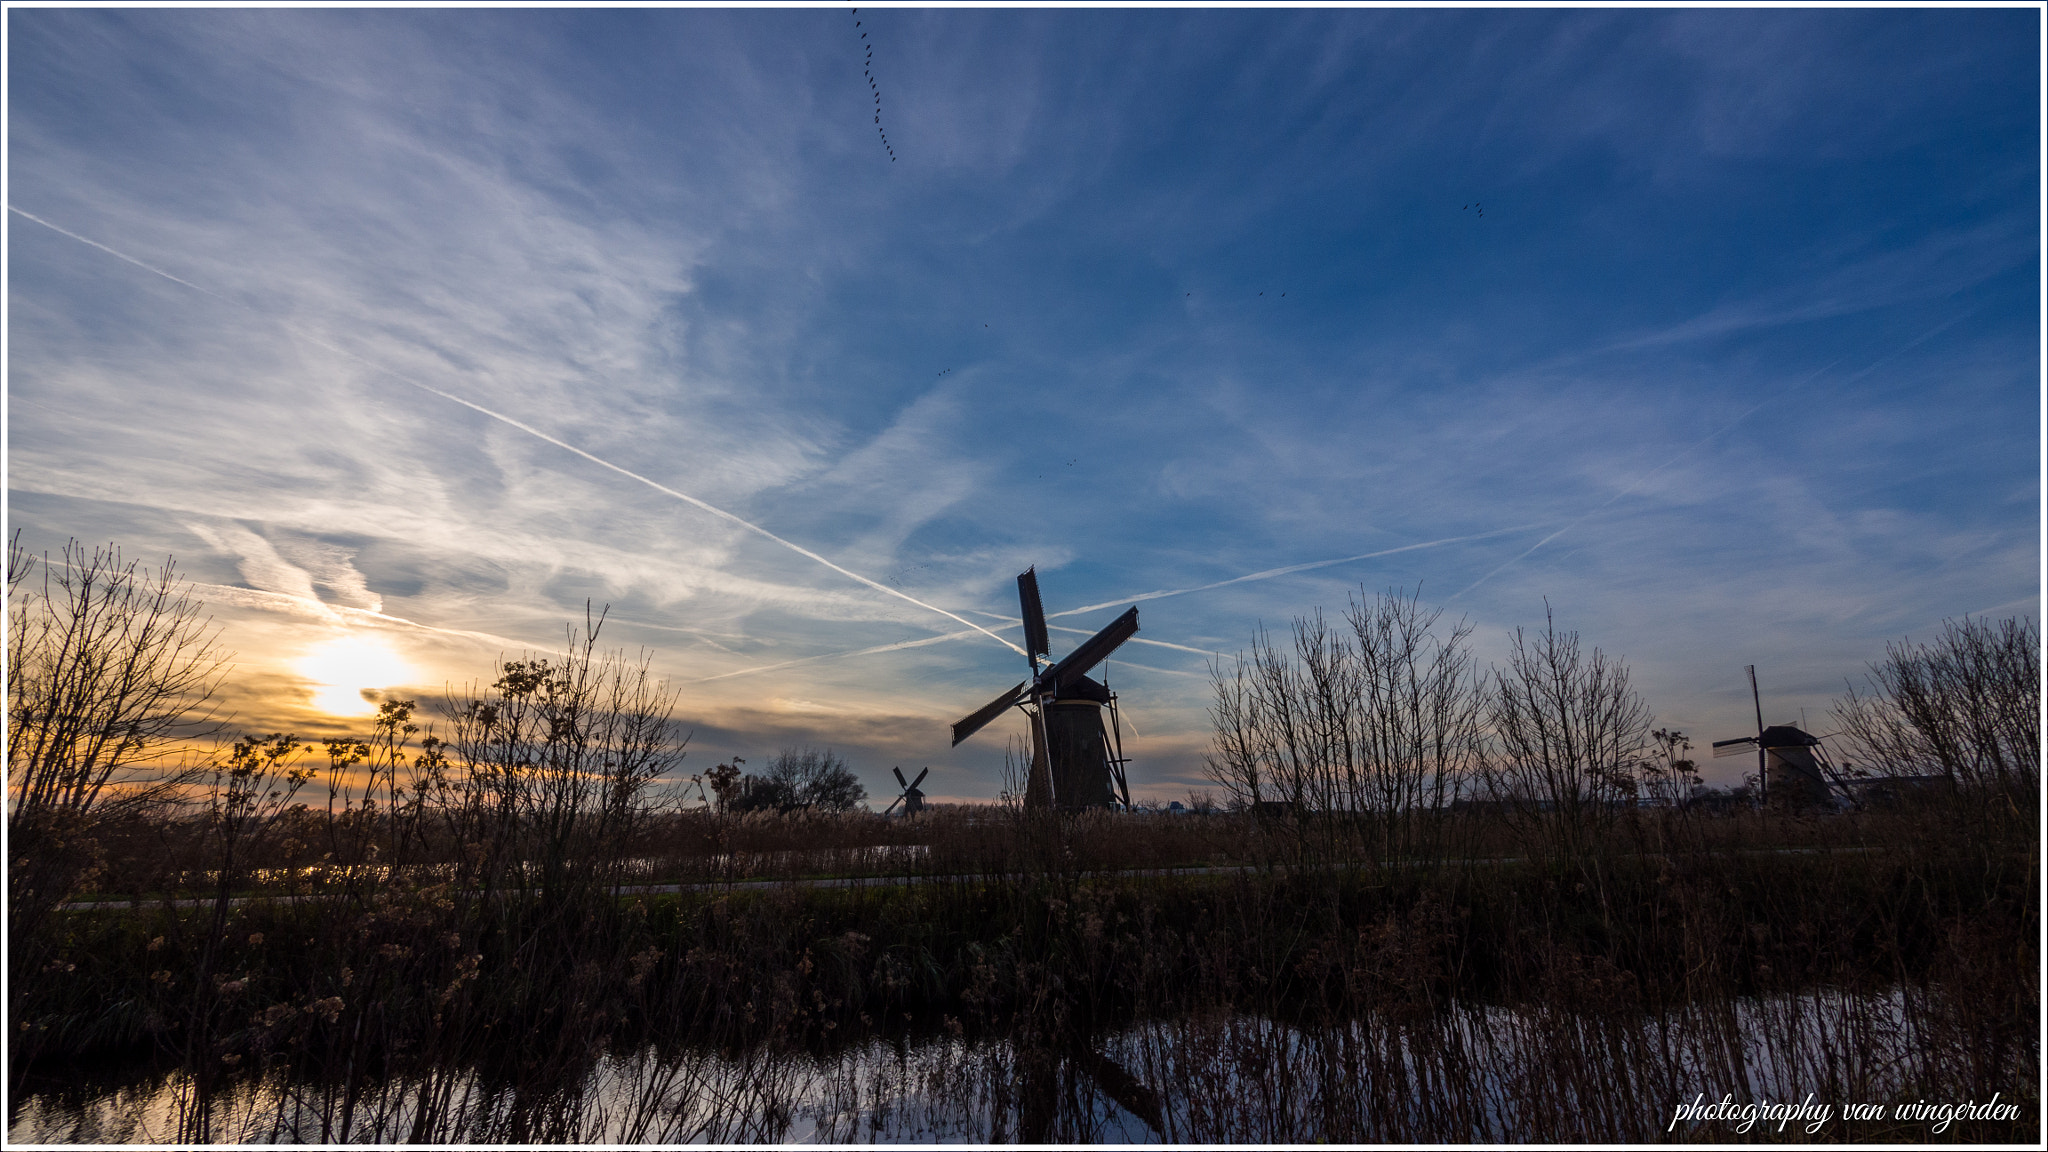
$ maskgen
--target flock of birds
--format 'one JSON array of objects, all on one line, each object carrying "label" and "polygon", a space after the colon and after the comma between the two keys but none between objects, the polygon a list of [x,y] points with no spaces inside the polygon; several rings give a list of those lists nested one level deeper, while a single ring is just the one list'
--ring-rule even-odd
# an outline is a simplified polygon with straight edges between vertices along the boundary
[{"label": "flock of birds", "polygon": [[[881,144],[893,163],[897,159],[881,121],[882,102],[878,84],[873,72],[873,44],[867,32],[863,31],[859,33],[863,48],[863,75],[870,88],[874,106],[874,121]],[[1475,211],[1478,217],[1483,218],[1484,214],[1482,203],[1476,201],[1462,206],[1461,211]],[[858,8],[852,8],[855,29],[863,28],[863,23],[858,17]]]},{"label": "flock of birds", "polygon": [[[874,121],[881,143],[893,163],[897,158],[881,123],[881,99],[878,85],[872,72],[873,43],[869,38],[869,34],[863,31],[860,35],[864,50],[863,73],[870,87],[874,102]],[[858,8],[853,8],[852,13],[855,18],[855,29],[861,29],[862,23],[858,18]]]}]

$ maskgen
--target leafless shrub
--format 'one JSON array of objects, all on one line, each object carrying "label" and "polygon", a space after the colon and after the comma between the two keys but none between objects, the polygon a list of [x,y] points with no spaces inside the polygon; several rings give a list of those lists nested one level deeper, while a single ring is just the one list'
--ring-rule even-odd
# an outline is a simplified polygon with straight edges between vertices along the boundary
[{"label": "leafless shrub", "polygon": [[1433,852],[1436,821],[1457,793],[1457,779],[1475,768],[1480,748],[1481,710],[1467,641],[1472,627],[1461,621],[1439,635],[1440,609],[1423,609],[1417,596],[1396,592],[1352,601],[1340,627],[1332,627],[1319,612],[1294,621],[1292,652],[1279,648],[1264,632],[1255,638],[1251,653],[1213,671],[1215,737],[1208,772],[1239,809],[1280,801],[1296,812],[1346,813],[1370,833],[1370,849],[1385,860]]},{"label": "leafless shrub", "polygon": [[72,540],[54,565],[43,557],[39,582],[27,580],[37,562],[20,546],[18,533],[8,551],[7,750],[10,925],[18,939],[89,874],[95,826],[112,814],[164,801],[191,779],[196,767],[180,755],[188,741],[206,736],[215,716],[209,702],[228,660],[171,560],[153,572],[123,558],[114,546],[91,550]]},{"label": "leafless shrub", "polygon": [[2017,793],[2034,791],[2040,779],[2040,634],[2032,619],[1978,620],[1945,621],[1941,637],[1929,644],[1903,640],[1888,644],[1885,660],[1871,666],[1863,694],[1852,683],[1834,709],[1852,759],[1865,774],[1904,776],[1942,773],[1952,784]]},{"label": "leafless shrub", "polygon": [[1358,806],[1381,820],[1381,840],[1390,858],[1433,855],[1440,817],[1455,794],[1458,780],[1476,766],[1480,747],[1482,710],[1474,679],[1468,639],[1473,627],[1461,619],[1441,639],[1433,633],[1443,609],[1423,609],[1417,595],[1404,598],[1397,593],[1352,603],[1346,617],[1356,638],[1354,687],[1361,701],[1356,711],[1358,762],[1363,769]]},{"label": "leafless shrub", "polygon": [[550,890],[569,883],[615,883],[622,849],[655,813],[655,787],[681,764],[687,737],[678,734],[672,718],[674,693],[653,681],[645,655],[637,662],[595,648],[602,620],[589,620],[561,657],[505,661],[491,687],[450,701],[449,767],[435,785],[440,805],[486,888],[505,881]]},{"label": "leafless shrub", "polygon": [[1507,667],[1494,669],[1487,705],[1495,756],[1487,777],[1489,790],[1527,825],[1548,830],[1548,848],[1565,860],[1584,860],[1596,854],[1603,843],[1602,833],[1618,819],[1623,806],[1635,800],[1634,777],[1645,757],[1652,713],[1630,685],[1626,665],[1596,649],[1586,654],[1576,632],[1559,632],[1547,608],[1545,628],[1540,633],[1513,632]]}]

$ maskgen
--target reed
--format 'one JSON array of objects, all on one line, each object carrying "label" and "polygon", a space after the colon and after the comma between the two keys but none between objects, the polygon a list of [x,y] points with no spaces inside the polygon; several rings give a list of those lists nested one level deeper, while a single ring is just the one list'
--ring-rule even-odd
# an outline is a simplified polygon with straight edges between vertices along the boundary
[{"label": "reed", "polygon": [[[254,1083],[285,1082],[321,1107],[289,1120],[294,1138],[479,1138],[478,1086],[555,1104],[546,1117],[508,1112],[490,1139],[586,1138],[593,1117],[577,1088],[634,1052],[712,1076],[707,1053],[761,1062],[764,1093],[804,1062],[894,1035],[957,1036],[961,1058],[989,1073],[1004,1137],[1086,1135],[1083,1113],[1060,1104],[1098,1058],[1126,1070],[1187,1139],[1654,1139],[1663,1106],[1692,1086],[1757,1084],[1754,1050],[1775,1054],[1771,1084],[1893,1100],[2018,1098],[2023,1122],[1970,1129],[1970,1138],[2029,1139],[2037,1129],[2037,862],[2026,827],[1982,828],[1979,806],[1796,822],[1749,816],[1682,826],[1647,812],[1624,821],[1639,851],[1610,855],[1595,881],[1551,861],[1476,856],[1424,866],[1292,864],[1284,831],[1248,817],[1046,816],[1011,809],[934,811],[916,822],[682,818],[654,821],[630,849],[675,862],[741,845],[765,853],[827,842],[826,855],[914,839],[931,847],[890,870],[923,883],[619,896],[603,885],[503,885],[487,895],[447,879],[343,863],[281,898],[192,908],[155,903],[61,916],[42,968],[16,974],[15,1091],[88,1057],[151,1058],[180,1077],[180,1139],[250,1138],[246,1118],[223,1129],[218,1105]],[[1246,862],[1246,870],[1197,876],[1131,873],[1194,860]],[[1881,1032],[1906,1067],[1869,1068],[1862,1059]],[[1474,815],[1467,842],[1506,835]],[[605,1125],[621,1124],[618,1099],[605,1098]],[[680,1080],[650,1097],[675,1107]],[[1855,1138],[1853,1124],[1811,1138]]]}]

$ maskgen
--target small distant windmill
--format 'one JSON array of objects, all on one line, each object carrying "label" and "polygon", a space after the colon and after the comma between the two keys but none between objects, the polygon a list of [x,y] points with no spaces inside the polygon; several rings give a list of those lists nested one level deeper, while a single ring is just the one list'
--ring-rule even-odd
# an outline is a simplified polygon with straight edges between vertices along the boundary
[{"label": "small distant windmill", "polygon": [[914,781],[907,782],[899,766],[891,769],[902,789],[902,794],[885,809],[883,816],[889,815],[899,803],[903,805],[906,816],[914,816],[924,808],[924,794],[917,788],[930,771],[929,766],[920,772]]},{"label": "small distant windmill", "polygon": [[[1138,611],[1134,606],[1057,662],[1049,661],[1049,639],[1034,567],[1017,577],[1030,677],[952,726],[955,746],[1016,705],[1030,718],[1032,756],[1025,796],[1026,807],[1074,809],[1130,804],[1115,696],[1106,685],[1086,676],[1138,629]],[[1106,726],[1102,709],[1110,709]]]},{"label": "small distant windmill", "polygon": [[1822,746],[1820,739],[1793,725],[1764,726],[1754,666],[1748,668],[1756,714],[1757,734],[1712,743],[1714,759],[1745,754],[1754,748],[1758,756],[1760,800],[1767,805],[1775,802],[1794,807],[1829,804],[1833,798],[1829,778],[1837,775]]}]

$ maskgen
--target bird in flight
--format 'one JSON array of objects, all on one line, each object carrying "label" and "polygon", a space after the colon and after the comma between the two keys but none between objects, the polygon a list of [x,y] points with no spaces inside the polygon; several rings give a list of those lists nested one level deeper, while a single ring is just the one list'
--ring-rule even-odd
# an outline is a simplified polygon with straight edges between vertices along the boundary
[{"label": "bird in flight", "polygon": [[[886,130],[881,127],[880,122],[881,103],[878,84],[872,70],[873,46],[866,32],[862,31],[859,36],[864,43],[863,74],[870,86],[874,104],[874,113],[873,122],[877,129],[879,139],[892,163],[898,159],[887,137]],[[864,23],[856,18],[855,25],[856,29],[862,28]],[[858,8],[851,10],[857,16]]]}]

